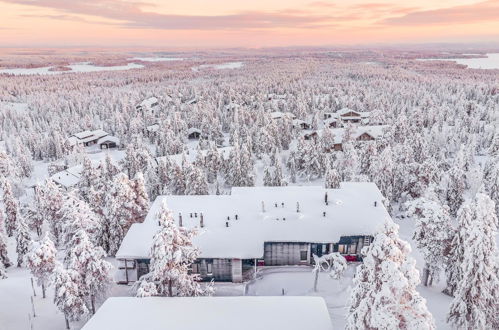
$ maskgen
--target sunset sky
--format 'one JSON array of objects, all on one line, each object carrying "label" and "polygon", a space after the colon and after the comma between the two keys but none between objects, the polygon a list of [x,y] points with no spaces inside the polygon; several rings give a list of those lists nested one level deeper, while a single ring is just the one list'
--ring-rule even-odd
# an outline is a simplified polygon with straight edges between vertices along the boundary
[{"label": "sunset sky", "polygon": [[499,42],[499,0],[476,1],[472,0],[376,0],[372,1],[354,0],[192,0],[0,0],[0,47],[59,46],[131,46],[190,47],[246,47],[388,43],[479,42]]}]

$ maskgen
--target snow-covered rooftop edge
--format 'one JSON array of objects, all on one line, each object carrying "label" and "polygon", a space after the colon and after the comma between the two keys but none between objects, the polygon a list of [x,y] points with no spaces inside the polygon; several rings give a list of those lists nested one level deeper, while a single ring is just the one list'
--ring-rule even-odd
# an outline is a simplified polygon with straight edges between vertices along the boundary
[{"label": "snow-covered rooftop edge", "polygon": [[[327,189],[317,186],[255,187],[234,187],[231,195],[171,196],[159,196],[153,204],[144,222],[132,225],[115,257],[122,259],[149,258],[153,236],[158,230],[157,214],[163,201],[166,201],[177,224],[182,216],[182,225],[186,227],[198,227],[200,232],[192,241],[201,251],[201,258],[236,258],[245,259],[262,258],[264,253],[264,242],[334,243],[339,241],[341,236],[358,235],[373,235],[390,216],[382,203],[384,198],[375,184],[368,182],[350,182],[341,184],[339,189]],[[202,215],[204,227],[199,229]],[[327,192],[328,204],[324,203]]]},{"label": "snow-covered rooftop edge", "polygon": [[284,330],[302,330],[306,329],[323,330],[333,330],[325,302],[322,297],[245,297],[150,297],[146,298],[124,297],[109,298],[81,330],[135,330],[139,329],[150,330],[197,330],[201,329],[212,330],[250,330],[261,329]]}]

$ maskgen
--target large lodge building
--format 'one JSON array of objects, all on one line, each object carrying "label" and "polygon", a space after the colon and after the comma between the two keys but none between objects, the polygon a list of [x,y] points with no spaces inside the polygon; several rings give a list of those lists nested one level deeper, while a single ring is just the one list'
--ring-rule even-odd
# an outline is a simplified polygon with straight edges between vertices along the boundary
[{"label": "large lodge building", "polygon": [[193,242],[200,250],[201,256],[192,266],[192,273],[199,273],[204,280],[241,282],[250,279],[255,270],[260,267],[287,265],[312,265],[314,254],[320,256],[333,252],[339,252],[350,261],[360,260],[361,249],[371,243],[373,235],[386,219],[390,217],[382,202],[384,198],[374,183],[349,182],[341,184],[339,189],[327,189],[317,186],[255,187],[233,187],[230,195],[175,196],[159,196],[153,204],[144,222],[133,224],[125,237],[116,257],[119,261],[118,282],[123,283],[133,282],[149,271],[150,253],[153,237],[159,228],[157,214],[164,199],[179,226],[199,227],[199,235],[195,237]]}]

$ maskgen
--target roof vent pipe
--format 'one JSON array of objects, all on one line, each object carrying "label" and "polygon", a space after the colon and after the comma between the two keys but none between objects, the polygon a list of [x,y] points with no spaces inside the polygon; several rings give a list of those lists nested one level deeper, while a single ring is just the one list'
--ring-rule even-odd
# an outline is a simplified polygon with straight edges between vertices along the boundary
[{"label": "roof vent pipe", "polygon": [[204,218],[202,213],[200,213],[200,227],[203,228],[204,226]]},{"label": "roof vent pipe", "polygon": [[182,219],[182,215],[183,214],[179,213],[179,227],[182,227],[183,226]]},{"label": "roof vent pipe", "polygon": [[374,207],[377,207],[377,201],[374,202]]},{"label": "roof vent pipe", "polygon": [[297,205],[297,212],[300,212],[300,206],[298,201],[296,205]]}]

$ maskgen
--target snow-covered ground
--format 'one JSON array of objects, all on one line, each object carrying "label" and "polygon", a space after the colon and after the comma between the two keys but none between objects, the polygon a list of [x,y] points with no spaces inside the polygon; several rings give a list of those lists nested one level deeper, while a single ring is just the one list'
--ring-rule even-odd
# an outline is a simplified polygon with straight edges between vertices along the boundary
[{"label": "snow-covered ground", "polygon": [[65,66],[71,70],[63,71],[57,71],[55,70],[51,71],[54,67],[23,68],[0,69],[0,74],[4,73],[8,74],[17,75],[48,75],[53,74],[72,73],[81,72],[79,73],[87,72],[110,71],[126,70],[143,68],[144,66],[140,64],[132,63],[128,63],[127,65],[111,66],[97,66],[87,62],[83,62],[81,63],[77,63]]}]

